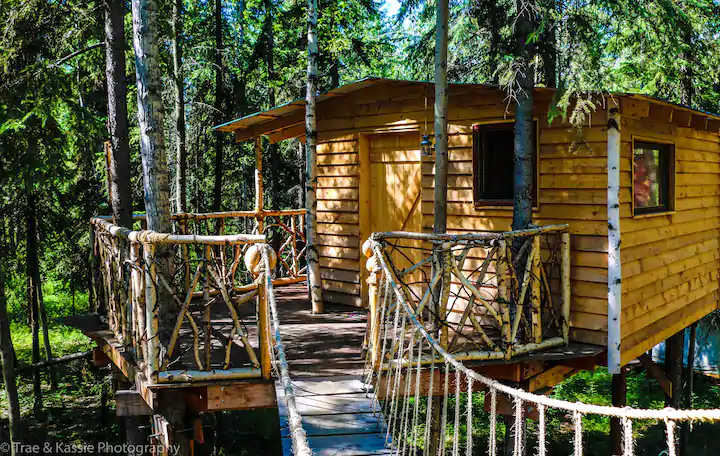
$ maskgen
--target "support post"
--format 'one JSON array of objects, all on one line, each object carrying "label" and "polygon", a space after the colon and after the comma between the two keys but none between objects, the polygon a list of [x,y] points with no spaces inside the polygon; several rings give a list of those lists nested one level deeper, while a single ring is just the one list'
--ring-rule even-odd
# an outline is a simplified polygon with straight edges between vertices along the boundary
[{"label": "support post", "polygon": [[607,157],[608,180],[607,200],[608,222],[608,371],[612,374],[620,374],[621,360],[621,309],[622,283],[620,249],[621,240],[620,223],[620,146],[621,142],[620,125],[620,115],[617,108],[610,108],[607,124]]},{"label": "support post", "polygon": [[157,383],[157,377],[159,365],[159,346],[158,342],[159,322],[159,309],[158,294],[155,285],[157,278],[157,264],[155,260],[156,245],[147,242],[144,246],[145,276],[145,311],[146,333],[147,356],[146,363],[147,368],[146,373],[148,380],[152,383]]},{"label": "support post", "polygon": [[666,402],[667,406],[675,408],[680,408],[682,400],[682,377],[683,363],[684,341],[684,331],[680,331],[667,339],[665,344],[666,348],[665,353],[665,367],[666,375],[671,383],[671,395],[666,397]]},{"label": "support post", "polygon": [[255,138],[255,159],[256,163],[255,176],[255,205],[256,221],[258,230],[258,234],[263,234],[264,228],[264,195],[263,180],[262,157],[262,138],[259,136]]},{"label": "support post", "polygon": [[497,297],[502,323],[501,333],[508,356],[512,351],[511,326],[509,310],[509,303],[507,285],[507,273],[508,251],[506,241],[502,239],[498,241],[497,264]]},{"label": "support post", "polygon": [[[690,410],[693,408],[692,397],[694,386],[694,367],[696,343],[696,339],[697,321],[688,328],[689,335],[687,363],[683,374],[685,386],[684,391],[684,401],[683,408]],[[683,422],[680,437],[680,446],[679,455],[688,455],[689,440],[691,429],[689,422]]]},{"label": "support post", "polygon": [[[258,326],[261,372],[264,379],[268,380],[272,377],[271,358],[271,352],[270,324],[268,308],[265,274],[271,274],[271,271],[263,271],[259,278],[258,285],[257,303]],[[268,246],[265,248],[272,248]]]},{"label": "support post", "polygon": [[379,281],[380,275],[376,269],[378,261],[373,255],[372,249],[368,239],[363,245],[362,251],[367,258],[365,265],[368,277],[366,281],[368,292],[368,303],[370,319],[369,325],[368,339],[365,345],[370,348],[373,368],[376,368],[380,362],[380,353],[378,349],[379,333],[380,335],[379,324],[381,317],[379,314],[379,308],[380,292]]},{"label": "support post", "polygon": [[[626,371],[625,367],[620,367],[620,373],[612,375],[612,405],[615,407],[623,407],[627,405],[626,390]],[[622,444],[623,440],[622,435],[622,423],[620,418],[611,418],[611,427],[610,432],[612,455],[622,455]]]},{"label": "support post", "polygon": [[533,237],[533,247],[531,253],[533,256],[531,268],[531,292],[530,296],[531,312],[531,328],[533,343],[539,343],[542,341],[542,323],[541,319],[542,315],[541,302],[541,276],[540,272],[541,264],[541,258],[540,235],[538,234]]},{"label": "support post", "polygon": [[561,315],[562,335],[566,344],[569,343],[569,333],[570,311],[571,292],[570,269],[570,232],[563,232],[561,235],[561,294]]}]

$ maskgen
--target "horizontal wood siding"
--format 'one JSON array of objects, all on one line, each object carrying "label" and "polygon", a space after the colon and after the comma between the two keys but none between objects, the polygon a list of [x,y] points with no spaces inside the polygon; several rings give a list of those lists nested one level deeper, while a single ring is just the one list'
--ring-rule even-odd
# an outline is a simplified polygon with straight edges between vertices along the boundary
[{"label": "horizontal wood siding", "polygon": [[[550,98],[548,94],[539,92],[534,110],[539,126],[539,206],[535,212],[535,224],[569,223],[572,236],[572,295],[571,336],[573,340],[604,345],[607,339],[607,211],[606,130],[604,125],[605,111],[598,111],[580,134],[576,129],[557,119],[548,126],[547,113]],[[331,273],[337,278],[338,270],[357,273],[360,254],[357,250],[360,232],[354,214],[359,214],[359,168],[356,135],[348,141],[347,134],[413,131],[425,131],[426,118],[428,133],[432,136],[432,91],[426,93],[423,88],[409,87],[388,92],[376,87],[358,96],[343,97],[326,104],[327,112],[320,114],[318,128],[320,140],[333,140],[324,144],[319,169],[320,182],[319,209],[321,241],[325,247],[321,253],[321,262],[325,276]],[[473,200],[472,125],[481,122],[500,121],[512,118],[512,105],[507,113],[504,93],[492,90],[476,90],[453,86],[449,98],[449,130],[448,231],[455,232],[510,229],[512,208],[475,208]],[[433,158],[424,157],[422,167],[422,189],[421,206],[423,231],[432,231],[434,170]],[[344,272],[343,290],[354,293],[356,281]],[[623,211],[630,213],[630,200],[625,198]],[[332,279],[329,285],[338,286],[337,279]],[[333,294],[340,290],[326,286]],[[294,134],[291,129],[279,136]]]},{"label": "horizontal wood siding", "polygon": [[634,217],[628,209],[621,221],[623,290],[621,327],[622,335],[622,364],[627,363],[660,342],[717,308],[720,294],[718,273],[720,266],[720,142],[719,136],[685,127],[655,117],[654,105],[628,114],[621,104],[622,126],[622,161],[628,165],[622,171],[627,177],[623,182],[624,199],[632,198],[632,137],[636,136],[648,141],[655,139],[663,142],[672,141],[675,145],[676,171],[675,212],[670,214]]},{"label": "horizontal wood siding", "polygon": [[325,302],[360,306],[360,276],[359,272],[360,240],[358,207],[359,182],[358,142],[356,135],[348,135],[318,144],[318,208],[317,212],[318,222],[318,245]]}]

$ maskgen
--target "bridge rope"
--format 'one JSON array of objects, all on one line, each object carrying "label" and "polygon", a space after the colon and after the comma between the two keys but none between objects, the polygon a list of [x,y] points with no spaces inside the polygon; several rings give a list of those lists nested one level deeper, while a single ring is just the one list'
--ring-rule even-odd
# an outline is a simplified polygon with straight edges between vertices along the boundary
[{"label": "bridge rope", "polygon": [[[372,333],[380,334],[377,350],[382,356],[374,360],[368,351],[366,362],[367,378],[372,381],[376,394],[382,390],[385,401],[382,410],[387,417],[387,439],[403,439],[393,442],[394,452],[405,455],[408,439],[414,448],[418,443],[416,429],[422,422],[426,429],[424,433],[425,455],[431,438],[431,428],[435,373],[439,371],[445,374],[442,391],[442,411],[439,418],[441,437],[437,445],[437,456],[444,456],[447,444],[444,433],[447,425],[448,399],[450,395],[450,378],[454,370],[454,409],[451,455],[457,456],[461,454],[460,436],[462,421],[460,402],[462,378],[466,381],[465,391],[468,395],[465,413],[465,454],[469,456],[473,453],[472,434],[472,402],[473,390],[485,390],[489,393],[490,411],[488,455],[497,455],[497,431],[498,393],[507,396],[515,408],[513,428],[513,454],[523,455],[525,414],[530,404],[538,410],[538,422],[537,455],[547,455],[546,418],[548,408],[563,410],[571,416],[573,433],[574,456],[583,455],[583,441],[582,418],[586,415],[598,415],[621,419],[623,434],[623,456],[634,455],[634,441],[632,426],[634,420],[655,420],[664,423],[669,456],[676,455],[676,426],[679,421],[720,421],[720,409],[677,410],[672,408],[654,409],[621,408],[560,400],[515,388],[480,374],[465,365],[445,350],[436,337],[429,333],[408,299],[391,262],[387,259],[383,243],[371,238],[370,246],[377,261],[375,273],[379,273],[378,289],[384,291],[379,315],[374,320]],[[415,395],[415,413],[422,394],[429,397],[424,419],[417,412],[409,417],[407,411],[409,398]],[[430,373],[427,392],[420,391],[424,364]],[[411,395],[409,385],[415,375],[415,392]],[[445,367],[437,369],[438,362]],[[413,426],[409,435],[408,426]],[[405,383],[401,385],[403,375]]]},{"label": "bridge rope", "polygon": [[270,350],[276,375],[283,387],[288,416],[288,423],[292,444],[293,454],[297,456],[312,456],[313,452],[310,448],[302,422],[302,416],[298,410],[291,380],[286,356],[280,330],[280,324],[278,316],[276,298],[273,287],[270,263],[268,252],[269,245],[262,249],[263,274],[262,279],[264,283],[272,328],[272,336],[274,340],[274,349]]}]

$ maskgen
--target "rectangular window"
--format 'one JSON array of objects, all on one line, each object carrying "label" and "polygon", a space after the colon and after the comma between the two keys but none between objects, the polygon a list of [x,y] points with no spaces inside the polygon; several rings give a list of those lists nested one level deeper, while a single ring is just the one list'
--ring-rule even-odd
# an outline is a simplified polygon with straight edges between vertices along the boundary
[{"label": "rectangular window", "polygon": [[641,141],[634,141],[633,163],[634,175],[633,190],[634,214],[642,214],[664,212],[672,210],[674,171],[674,149],[673,145]]},{"label": "rectangular window", "polygon": [[[507,205],[512,205],[513,201],[514,171],[514,122],[505,122],[501,123],[474,125],[473,130],[474,198],[476,206]],[[537,170],[536,123],[534,123],[532,139],[533,145],[533,206],[537,206]]]}]

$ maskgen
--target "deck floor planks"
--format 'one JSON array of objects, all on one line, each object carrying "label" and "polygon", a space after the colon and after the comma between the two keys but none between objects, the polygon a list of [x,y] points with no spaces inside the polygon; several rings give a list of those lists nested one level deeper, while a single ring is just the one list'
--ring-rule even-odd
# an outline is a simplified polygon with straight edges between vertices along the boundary
[{"label": "deck floor planks", "polygon": [[[286,350],[298,411],[303,417],[303,425],[308,437],[309,444],[316,456],[342,456],[385,455],[393,453],[386,443],[385,427],[380,413],[373,413],[373,391],[367,391],[362,379],[364,362],[361,351],[367,321],[365,312],[342,306],[326,305],[326,314],[312,315],[305,289],[300,287],[278,287],[276,291],[283,344]],[[287,413],[282,386],[276,383],[284,456],[292,454],[292,443],[287,424]]]}]

